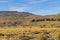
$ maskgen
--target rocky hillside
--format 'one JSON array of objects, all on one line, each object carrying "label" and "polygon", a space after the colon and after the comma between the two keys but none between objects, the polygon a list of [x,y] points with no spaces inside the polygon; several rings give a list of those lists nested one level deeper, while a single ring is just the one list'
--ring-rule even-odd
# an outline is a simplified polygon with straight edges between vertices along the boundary
[{"label": "rocky hillside", "polygon": [[24,12],[12,11],[0,11],[0,16],[7,16],[18,17],[26,17],[31,15],[35,15],[33,14],[28,12]]}]

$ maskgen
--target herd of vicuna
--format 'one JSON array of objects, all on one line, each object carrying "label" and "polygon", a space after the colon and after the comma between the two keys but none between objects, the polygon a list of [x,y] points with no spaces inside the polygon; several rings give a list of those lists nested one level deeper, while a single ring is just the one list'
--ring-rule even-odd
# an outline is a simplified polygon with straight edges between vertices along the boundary
[{"label": "herd of vicuna", "polygon": [[44,18],[40,19],[33,19],[32,22],[36,22],[47,21],[60,21],[60,19],[58,17],[57,19],[53,18],[47,18],[43,19]]}]

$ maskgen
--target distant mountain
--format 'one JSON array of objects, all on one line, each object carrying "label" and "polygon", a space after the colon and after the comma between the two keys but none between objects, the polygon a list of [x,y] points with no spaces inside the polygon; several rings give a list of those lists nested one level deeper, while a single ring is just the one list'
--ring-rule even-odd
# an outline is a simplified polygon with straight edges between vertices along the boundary
[{"label": "distant mountain", "polygon": [[43,16],[39,15],[36,15],[32,13],[27,12],[23,12],[13,11],[0,11],[0,17],[7,17],[5,16],[9,17],[7,16],[14,17],[23,18],[24,17],[28,17],[32,19],[36,19],[45,18],[59,18],[60,17],[60,13],[55,15],[47,15]]},{"label": "distant mountain", "polygon": [[4,15],[2,16],[8,16],[19,17],[24,17],[32,15],[35,15],[33,14],[28,12],[24,12],[12,11],[0,11],[0,16]]}]

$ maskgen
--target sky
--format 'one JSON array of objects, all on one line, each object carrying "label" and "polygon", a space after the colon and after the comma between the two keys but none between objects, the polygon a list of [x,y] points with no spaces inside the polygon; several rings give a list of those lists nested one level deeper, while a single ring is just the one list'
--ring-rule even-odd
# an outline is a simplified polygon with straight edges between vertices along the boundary
[{"label": "sky", "polygon": [[0,0],[0,11],[13,11],[24,12],[28,12],[39,15],[47,15],[56,14],[60,13],[60,0]]}]

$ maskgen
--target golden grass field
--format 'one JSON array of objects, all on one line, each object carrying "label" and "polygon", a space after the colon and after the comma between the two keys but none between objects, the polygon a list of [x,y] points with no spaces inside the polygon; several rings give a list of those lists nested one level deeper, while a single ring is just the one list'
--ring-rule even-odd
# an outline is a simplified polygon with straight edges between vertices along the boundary
[{"label": "golden grass field", "polygon": [[59,37],[60,39],[60,28],[46,28],[34,27],[13,27],[7,28],[9,27],[3,27],[5,28],[0,28],[0,40],[60,40]]}]

